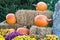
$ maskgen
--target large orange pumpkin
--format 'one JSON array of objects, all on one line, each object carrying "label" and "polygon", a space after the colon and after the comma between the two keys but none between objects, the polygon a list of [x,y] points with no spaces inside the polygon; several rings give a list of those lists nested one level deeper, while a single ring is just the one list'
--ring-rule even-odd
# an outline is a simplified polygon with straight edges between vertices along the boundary
[{"label": "large orange pumpkin", "polygon": [[36,10],[42,11],[47,10],[47,6],[48,7],[46,3],[42,2],[38,2],[36,6]]},{"label": "large orange pumpkin", "polygon": [[48,25],[48,18],[44,15],[37,15],[34,20],[34,21],[37,26],[43,26],[44,27]]},{"label": "large orange pumpkin", "polygon": [[15,24],[16,22],[16,17],[13,13],[9,13],[8,15],[7,13],[6,20],[8,24]]},{"label": "large orange pumpkin", "polygon": [[29,32],[29,29],[22,27],[21,27],[17,29],[17,33],[18,32],[22,34],[27,34],[28,36]]}]

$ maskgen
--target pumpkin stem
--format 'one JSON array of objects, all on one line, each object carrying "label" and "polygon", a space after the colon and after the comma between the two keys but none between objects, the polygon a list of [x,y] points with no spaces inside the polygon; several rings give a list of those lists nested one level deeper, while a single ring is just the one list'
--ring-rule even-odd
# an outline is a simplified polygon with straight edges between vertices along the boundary
[{"label": "pumpkin stem", "polygon": [[48,21],[52,21],[52,19],[48,19]]},{"label": "pumpkin stem", "polygon": [[27,26],[24,26],[24,28],[27,28]]}]

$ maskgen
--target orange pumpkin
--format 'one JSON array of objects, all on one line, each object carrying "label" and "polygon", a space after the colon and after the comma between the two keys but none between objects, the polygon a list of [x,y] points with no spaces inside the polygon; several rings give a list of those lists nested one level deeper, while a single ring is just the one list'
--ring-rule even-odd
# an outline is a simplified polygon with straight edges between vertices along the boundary
[{"label": "orange pumpkin", "polygon": [[36,10],[42,11],[47,10],[47,6],[48,7],[46,3],[42,2],[38,2],[36,6]]},{"label": "orange pumpkin", "polygon": [[9,29],[9,33],[15,32],[15,29]]},{"label": "orange pumpkin", "polygon": [[22,34],[27,34],[28,36],[29,32],[29,29],[22,27],[21,27],[17,29],[17,33],[18,32]]},{"label": "orange pumpkin", "polygon": [[35,24],[38,26],[47,26],[48,24],[48,18],[44,15],[37,15],[34,20]]},{"label": "orange pumpkin", "polygon": [[7,13],[6,20],[8,24],[15,24],[16,22],[16,17],[13,13],[9,13],[8,15]]}]

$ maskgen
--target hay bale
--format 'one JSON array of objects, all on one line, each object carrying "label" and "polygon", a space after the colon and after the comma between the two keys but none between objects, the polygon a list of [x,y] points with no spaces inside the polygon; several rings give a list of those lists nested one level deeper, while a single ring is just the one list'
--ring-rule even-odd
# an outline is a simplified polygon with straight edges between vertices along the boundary
[{"label": "hay bale", "polygon": [[29,35],[36,34],[37,34],[37,27],[35,26],[31,26],[30,30]]},{"label": "hay bale", "polygon": [[52,28],[48,27],[49,28],[43,27],[32,26],[30,29],[30,35],[35,34],[37,34],[42,37],[45,37],[46,34],[52,34]]},{"label": "hay bale", "polygon": [[33,11],[31,13],[31,10],[26,11],[28,10],[18,10],[16,13],[17,23],[21,25],[29,25],[34,24],[31,22],[33,22],[32,18],[33,19],[35,14],[37,14],[37,12]]},{"label": "hay bale", "polygon": [[[52,19],[53,12],[51,11],[38,11],[39,16],[41,14],[46,16],[50,19]],[[41,13],[40,14],[40,12],[41,12]]]},{"label": "hay bale", "polygon": [[52,34],[52,28],[48,27],[49,28],[42,27],[38,27],[37,34],[38,34],[43,37],[45,37],[46,34]]},{"label": "hay bale", "polygon": [[22,26],[16,23],[17,24],[10,25],[5,22],[7,21],[4,21],[0,23],[0,28],[6,29],[7,28],[14,28],[15,29],[19,27],[23,27]]},{"label": "hay bale", "polygon": [[51,17],[52,15],[52,13],[45,11],[41,11],[29,10],[18,10],[16,13],[17,23],[21,25],[26,26],[34,25],[34,19],[36,15],[45,15],[49,18],[53,18]]}]

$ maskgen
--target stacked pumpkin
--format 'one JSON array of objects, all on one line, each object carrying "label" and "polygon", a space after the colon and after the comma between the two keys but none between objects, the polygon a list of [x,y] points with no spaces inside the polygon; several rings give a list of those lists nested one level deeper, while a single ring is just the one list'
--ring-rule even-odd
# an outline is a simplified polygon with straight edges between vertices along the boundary
[{"label": "stacked pumpkin", "polygon": [[48,6],[45,2],[38,2],[36,6],[36,10],[40,11],[44,11],[47,10]]},{"label": "stacked pumpkin", "polygon": [[[47,26],[48,24],[48,18],[44,15],[37,15],[34,20],[36,25],[39,26]],[[42,11],[46,11],[48,6],[47,5],[45,2],[38,2],[36,6],[36,10]]]},{"label": "stacked pumpkin", "polygon": [[[38,26],[44,27],[48,25],[48,22],[52,20],[50,19],[48,19],[48,17],[44,15],[37,15],[34,20],[35,24]],[[41,11],[43,12],[47,10],[48,6],[45,2],[38,2],[36,6],[36,10]]]},{"label": "stacked pumpkin", "polygon": [[9,13],[8,15],[7,13],[6,19],[7,23],[12,25],[13,24],[17,23],[16,22],[16,18],[15,14],[11,13]]},{"label": "stacked pumpkin", "polygon": [[34,20],[36,25],[39,26],[44,27],[48,25],[48,18],[44,15],[37,15]]}]

